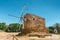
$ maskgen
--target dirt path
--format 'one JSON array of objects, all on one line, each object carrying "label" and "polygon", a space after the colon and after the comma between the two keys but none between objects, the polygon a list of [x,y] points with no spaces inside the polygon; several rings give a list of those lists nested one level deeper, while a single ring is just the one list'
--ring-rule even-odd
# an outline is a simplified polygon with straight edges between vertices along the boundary
[{"label": "dirt path", "polygon": [[13,38],[12,34],[13,35],[16,35],[18,33],[12,33],[0,32],[0,40],[12,40]]}]

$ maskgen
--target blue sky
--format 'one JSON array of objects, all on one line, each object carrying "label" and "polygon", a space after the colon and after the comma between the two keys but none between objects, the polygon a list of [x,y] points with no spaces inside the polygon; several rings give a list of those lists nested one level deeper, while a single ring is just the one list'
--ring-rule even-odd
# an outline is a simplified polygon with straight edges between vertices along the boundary
[{"label": "blue sky", "polygon": [[46,26],[50,26],[56,23],[60,23],[60,0],[0,0],[0,22],[6,22],[7,24],[14,23],[18,23],[19,19],[17,18],[8,16],[8,14],[11,14],[16,16],[20,16],[21,14],[21,10],[24,5],[25,3],[26,5],[26,9],[24,14],[27,13],[36,14],[34,15],[40,16],[46,19],[45,22],[46,20]]}]

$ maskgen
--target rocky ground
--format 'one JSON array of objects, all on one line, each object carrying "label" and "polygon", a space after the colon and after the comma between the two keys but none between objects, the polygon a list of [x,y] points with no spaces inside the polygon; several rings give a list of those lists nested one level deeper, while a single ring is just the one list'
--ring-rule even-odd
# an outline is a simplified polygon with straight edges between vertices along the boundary
[{"label": "rocky ground", "polygon": [[12,33],[0,32],[0,40],[16,40],[16,39],[19,40],[60,40],[60,35],[58,34],[52,34],[52,36],[47,36],[44,38],[32,37],[25,36],[21,36],[15,37],[17,36],[14,37],[15,39],[13,39],[13,34],[14,35],[19,34],[17,33]]}]

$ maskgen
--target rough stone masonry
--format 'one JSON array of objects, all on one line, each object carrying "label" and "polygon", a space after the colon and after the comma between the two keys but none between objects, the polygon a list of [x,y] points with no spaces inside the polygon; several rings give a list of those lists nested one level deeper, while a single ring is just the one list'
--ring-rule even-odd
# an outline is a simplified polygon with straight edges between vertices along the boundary
[{"label": "rough stone masonry", "polygon": [[48,32],[48,30],[45,26],[45,19],[41,17],[31,14],[26,14],[24,17],[24,30],[23,28],[22,32],[28,34],[26,33],[37,32]]}]

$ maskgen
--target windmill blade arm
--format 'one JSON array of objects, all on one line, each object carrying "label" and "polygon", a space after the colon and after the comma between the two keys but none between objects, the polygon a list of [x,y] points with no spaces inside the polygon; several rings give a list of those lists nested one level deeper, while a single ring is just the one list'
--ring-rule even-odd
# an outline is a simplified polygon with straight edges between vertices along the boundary
[{"label": "windmill blade arm", "polygon": [[20,17],[9,14],[8,15],[13,17],[20,18]]}]

